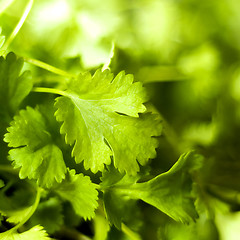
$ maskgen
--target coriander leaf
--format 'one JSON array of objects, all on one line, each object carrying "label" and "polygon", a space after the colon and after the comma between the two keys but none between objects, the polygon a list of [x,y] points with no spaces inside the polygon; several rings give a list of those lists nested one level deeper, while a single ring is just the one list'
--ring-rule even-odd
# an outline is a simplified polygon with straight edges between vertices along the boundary
[{"label": "coriander leaf", "polygon": [[116,228],[121,229],[122,222],[126,223],[129,226],[133,225],[135,228],[141,224],[140,218],[141,220],[140,212],[137,206],[136,200],[131,199],[129,196],[124,196],[120,194],[119,195],[117,191],[105,191],[103,197],[105,209],[108,221],[116,226]]},{"label": "coriander leaf", "polygon": [[125,174],[124,173],[120,173],[112,164],[108,166],[107,166],[102,173],[101,182],[101,187],[104,188],[109,187],[117,183],[123,178],[124,178]]},{"label": "coriander leaf", "polygon": [[56,181],[61,182],[65,176],[66,168],[61,151],[57,145],[55,145],[51,137],[50,131],[46,125],[45,120],[39,111],[28,106],[26,110],[21,110],[18,116],[15,116],[8,129],[8,133],[5,136],[4,141],[9,143],[8,147],[15,147],[9,151],[10,159],[13,163],[15,168],[21,167],[19,174],[21,179],[28,177],[30,179],[36,179],[39,185],[50,188]]},{"label": "coriander leaf", "polygon": [[44,230],[42,226],[38,225],[25,232],[21,233],[14,232],[10,230],[2,233],[0,233],[0,239],[3,240],[28,240],[32,239],[37,240],[50,240],[50,239],[47,234],[45,230]]},{"label": "coriander leaf", "polygon": [[7,178],[5,180],[6,184],[5,187],[1,189],[0,190],[0,213],[4,216],[6,217],[6,221],[12,223],[17,224],[25,219],[29,214],[33,208],[34,201],[36,196],[35,195],[35,188],[33,188],[32,184],[26,181],[20,181],[18,177],[13,175],[11,176],[7,175],[3,176]]},{"label": "coriander leaf", "polygon": [[112,187],[112,191],[116,191],[118,194],[122,194],[130,197],[134,199],[140,199],[154,206],[168,215],[174,219],[174,220],[188,223],[194,220],[198,217],[194,204],[196,197],[193,190],[193,182],[191,176],[192,172],[197,169],[201,167],[202,161],[202,156],[198,155],[191,151],[191,152],[182,155],[175,165],[167,172],[160,175],[147,182],[129,184],[124,186],[124,179]]},{"label": "coriander leaf", "polygon": [[5,212],[5,213],[14,211],[16,210],[25,209],[32,205],[34,203],[35,195],[35,186],[33,189],[33,185],[26,181],[20,181],[17,175],[9,175],[9,173],[3,173],[3,175],[5,179],[5,187],[0,189],[0,212]]},{"label": "coriander leaf", "polygon": [[85,220],[93,218],[95,213],[94,212],[98,205],[97,201],[98,197],[98,193],[96,189],[96,184],[92,183],[89,177],[82,174],[77,174],[76,175],[75,170],[71,170],[67,172],[65,180],[63,180],[61,184],[60,184],[56,187],[55,191],[59,196],[65,200],[69,201],[72,204],[73,208],[78,215],[82,216]]},{"label": "coriander leaf", "polygon": [[107,218],[110,223],[115,225],[118,229],[121,229],[121,225],[123,216],[126,212],[126,206],[128,206],[128,201],[123,199],[123,197],[115,192],[107,191],[105,191],[103,196],[104,196],[103,200],[104,200],[105,211],[106,211]]},{"label": "coriander leaf", "polygon": [[144,89],[139,82],[133,82],[133,75],[126,75],[121,71],[113,80],[113,76],[107,69],[102,73],[99,69],[93,77],[88,73],[82,75],[77,79],[72,79],[69,83],[65,96],[57,98],[55,106],[57,107],[56,116],[57,121],[63,122],[62,126],[60,130],[62,134],[66,134],[65,139],[67,143],[74,146],[72,153],[75,157],[77,164],[84,160],[84,165],[86,169],[90,168],[92,172],[103,171],[105,164],[109,165],[111,161],[111,156],[113,156],[114,164],[121,172],[125,171],[129,174],[135,174],[139,169],[138,161],[142,165],[146,164],[149,158],[153,158],[157,155],[155,149],[159,143],[153,136],[159,136],[161,132],[161,127],[158,115],[150,114],[151,113],[138,115],[138,113],[142,113],[147,110],[143,104],[146,100]]},{"label": "coriander leaf", "polygon": [[2,215],[7,217],[7,221],[10,223],[14,223],[16,224],[20,222],[26,218],[31,211],[33,206],[28,206],[30,207],[22,208],[23,209],[10,210],[4,211],[0,210],[0,211]]},{"label": "coriander leaf", "polygon": [[30,77],[30,72],[26,71],[20,75],[21,70],[23,66],[23,58],[17,58],[15,54],[11,52],[7,55],[5,60],[1,55],[0,60],[0,106],[1,104],[0,112],[3,116],[10,115],[14,114],[17,109],[24,98],[28,95],[32,88],[32,81]]},{"label": "coriander leaf", "polygon": [[34,226],[38,224],[39,224],[44,227],[45,230],[50,234],[54,233],[55,231],[59,230],[59,229],[63,223],[62,206],[58,198],[51,198],[46,201],[42,202],[39,204],[37,209],[32,216],[29,221],[30,226]]},{"label": "coriander leaf", "polygon": [[219,238],[219,234],[216,226],[213,220],[203,215],[200,217],[196,223],[192,223],[187,225],[186,224],[182,224],[178,222],[169,221],[168,223],[164,224],[162,224],[158,231],[158,239],[161,240],[183,240],[181,239],[188,240],[207,240],[205,239],[218,240]]}]

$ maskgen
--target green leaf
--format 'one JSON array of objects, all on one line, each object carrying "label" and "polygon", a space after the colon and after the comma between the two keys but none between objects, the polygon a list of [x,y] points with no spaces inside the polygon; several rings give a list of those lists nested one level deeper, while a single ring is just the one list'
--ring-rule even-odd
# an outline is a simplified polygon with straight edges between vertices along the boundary
[{"label": "green leaf", "polygon": [[116,226],[116,228],[121,229],[122,227],[122,222],[126,223],[128,227],[129,226],[132,226],[136,228],[141,225],[141,220],[140,212],[137,206],[136,200],[131,199],[129,196],[124,196],[120,194],[119,195],[117,191],[105,191],[103,197],[105,209],[108,221]]},{"label": "green leaf", "polygon": [[37,224],[39,224],[44,227],[45,230],[50,234],[54,233],[55,231],[59,230],[59,229],[63,223],[62,206],[60,202],[57,198],[51,198],[46,201],[42,202],[39,204],[37,209],[29,221],[30,226],[34,226]]},{"label": "green leaf", "polygon": [[119,182],[125,175],[124,173],[120,173],[112,164],[108,166],[107,166],[102,173],[101,182],[101,187],[104,188],[109,187]]},{"label": "green leaf", "polygon": [[219,236],[217,228],[213,220],[209,219],[205,216],[200,216],[200,217],[196,223],[192,223],[188,225],[176,222],[170,221],[166,223],[162,224],[158,231],[158,239],[161,240],[183,240],[181,239],[188,240],[207,240],[205,239],[218,240]]},{"label": "green leaf", "polygon": [[32,239],[37,240],[50,240],[50,239],[47,234],[45,230],[44,230],[42,226],[38,225],[25,232],[19,234],[19,233],[11,231],[11,229],[8,231],[1,233],[0,234],[0,239],[3,240],[28,240]]},{"label": "green leaf", "polygon": [[188,223],[194,220],[198,217],[194,204],[196,197],[193,190],[193,185],[192,176],[193,171],[201,167],[203,157],[193,152],[188,152],[190,153],[183,154],[177,162],[168,172],[161,174],[153,179],[147,182],[140,183],[136,183],[124,185],[124,179],[119,182],[119,183],[112,187],[112,191],[116,191],[116,193],[125,195],[130,197],[134,199],[141,199],[147,203],[152,205],[168,215],[174,219],[174,220]]},{"label": "green leaf", "polygon": [[0,212],[1,212],[3,216],[7,216],[7,220],[10,224],[11,223],[17,224],[25,219],[31,211],[33,207],[34,206],[28,206],[30,207],[22,208],[23,209],[10,210],[4,211],[0,210]]},{"label": "green leaf", "polygon": [[72,204],[73,208],[77,214],[81,216],[85,219],[89,219],[93,218],[95,214],[94,212],[98,205],[97,201],[98,197],[98,193],[96,189],[96,184],[92,183],[89,177],[82,174],[77,174],[76,175],[75,170],[71,170],[67,172],[65,180],[55,188],[55,192],[63,199],[68,201]]},{"label": "green leaf", "polygon": [[45,120],[39,111],[28,106],[27,109],[20,111],[19,115],[14,117],[14,121],[11,122],[11,126],[7,129],[8,133],[5,136],[4,141],[9,143],[8,146],[16,148],[9,151],[10,159],[13,163],[15,168],[21,167],[19,174],[21,179],[28,177],[30,179],[36,179],[39,185],[50,188],[57,180],[58,183],[62,181],[65,176],[66,168],[61,151],[58,146],[54,144],[51,134],[46,125]]},{"label": "green leaf", "polygon": [[159,143],[153,136],[159,136],[161,132],[161,127],[158,115],[149,114],[138,114],[145,112],[146,108],[143,104],[146,100],[146,95],[141,83],[133,81],[132,75],[126,75],[121,71],[113,80],[113,76],[107,69],[102,73],[99,69],[93,77],[88,73],[80,75],[78,79],[72,79],[69,83],[66,95],[56,99],[56,108],[57,106],[56,117],[57,121],[63,122],[61,129],[61,133],[66,135],[65,139],[67,143],[74,146],[72,153],[78,163],[84,160],[84,165],[86,169],[90,169],[95,173],[104,169],[104,164],[110,165],[111,159],[113,155],[114,165],[122,172],[126,171],[129,174],[135,174],[139,169],[138,161],[142,165],[146,164],[149,158],[153,158],[157,155],[155,149]]},{"label": "green leaf", "polygon": [[0,109],[0,113],[5,114],[14,114],[17,109],[24,98],[28,95],[32,88],[32,81],[30,77],[30,72],[26,71],[20,75],[21,70],[23,66],[23,58],[17,58],[15,54],[11,52],[7,55],[5,60],[1,55],[0,60],[0,103],[1,107]]}]

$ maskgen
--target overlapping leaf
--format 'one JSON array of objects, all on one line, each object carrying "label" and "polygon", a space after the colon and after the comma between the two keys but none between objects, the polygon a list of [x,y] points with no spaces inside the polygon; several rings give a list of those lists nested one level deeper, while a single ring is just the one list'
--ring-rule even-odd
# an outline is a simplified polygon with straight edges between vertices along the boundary
[{"label": "overlapping leaf", "polygon": [[[5,216],[6,221],[10,223],[17,224],[22,221],[27,217],[34,207],[35,206],[33,206],[36,195],[35,197],[35,190],[31,184],[30,184],[26,181],[19,181],[19,179],[15,176],[10,176],[10,179],[6,178],[6,184],[4,188],[0,190],[0,214],[4,216]],[[9,195],[9,188],[11,189]]]},{"label": "overlapping leaf", "polygon": [[45,230],[50,234],[51,234],[60,229],[60,228],[63,224],[62,205],[59,199],[57,198],[51,198],[41,203],[40,203],[36,211],[30,219],[29,222],[30,226],[34,226],[38,224],[39,224],[44,227]]},{"label": "overlapping leaf", "polygon": [[[153,179],[147,182],[140,183],[132,182],[132,178],[128,181],[124,178],[114,185],[107,190],[106,189],[105,197],[107,194],[107,200],[111,199],[112,202],[118,194],[127,196],[133,199],[140,199],[164,212],[175,220],[188,223],[194,220],[198,217],[194,204],[196,197],[193,192],[193,182],[191,176],[192,171],[200,167],[202,162],[202,156],[198,155],[193,152],[191,152],[182,155],[178,161],[168,172],[161,174]],[[109,219],[114,219],[112,215]],[[128,179],[128,176],[124,177]],[[106,205],[106,209],[108,208]]]},{"label": "overlapping leaf", "polygon": [[85,219],[89,219],[93,218],[95,214],[94,212],[98,205],[97,201],[98,197],[98,193],[96,189],[96,185],[92,183],[89,177],[82,174],[77,174],[76,175],[75,170],[69,170],[66,175],[66,179],[60,184],[59,184],[55,190],[55,192],[65,200],[69,201],[72,205],[76,213],[77,214],[81,216]]},{"label": "overlapping leaf", "polygon": [[11,231],[11,230],[1,233],[0,234],[0,239],[3,240],[28,240],[32,239],[37,240],[50,240],[50,239],[47,234],[45,230],[44,230],[42,226],[38,225],[34,227],[27,231],[22,233],[18,233],[15,231]]},{"label": "overlapping leaf", "polygon": [[1,104],[0,113],[4,116],[7,114],[14,114],[16,110],[19,106],[23,99],[28,95],[32,88],[32,81],[30,77],[30,72],[26,71],[20,75],[23,64],[23,58],[17,58],[15,54],[11,52],[7,55],[5,60],[1,55],[0,60],[0,106]]},{"label": "overlapping leaf", "polygon": [[33,206],[28,206],[30,207],[27,207],[19,209],[3,211],[1,209],[0,211],[2,215],[7,217],[7,221],[10,223],[18,224],[20,222],[26,218],[32,210]]},{"label": "overlapping leaf", "polygon": [[8,133],[5,136],[4,141],[8,142],[9,147],[15,147],[9,151],[10,158],[13,162],[15,168],[21,167],[19,174],[20,178],[25,178],[36,179],[41,186],[51,187],[55,181],[60,182],[64,179],[65,175],[66,169],[61,150],[53,142],[50,131],[46,125],[45,120],[39,111],[28,106],[26,110],[21,110],[18,116],[14,116],[14,121],[11,122],[11,126],[7,129]]},{"label": "overlapping leaf", "polygon": [[111,160],[110,156],[113,156],[114,164],[121,172],[125,171],[130,174],[135,174],[139,169],[138,161],[142,165],[146,164],[149,158],[154,158],[156,154],[155,149],[157,146],[157,141],[153,136],[159,136],[161,132],[161,127],[159,117],[150,113],[138,115],[145,112],[146,108],[143,104],[146,100],[146,94],[140,82],[133,82],[133,75],[126,75],[121,71],[113,80],[113,76],[107,69],[102,73],[99,69],[93,77],[88,73],[82,75],[77,79],[72,79],[69,83],[65,96],[57,98],[56,103],[57,110],[56,113],[56,119],[63,123],[61,129],[61,133],[66,134],[65,138],[67,143],[74,146],[72,153],[78,163],[84,160],[84,165],[86,169],[90,168],[93,172],[102,171],[105,164],[110,164]]}]

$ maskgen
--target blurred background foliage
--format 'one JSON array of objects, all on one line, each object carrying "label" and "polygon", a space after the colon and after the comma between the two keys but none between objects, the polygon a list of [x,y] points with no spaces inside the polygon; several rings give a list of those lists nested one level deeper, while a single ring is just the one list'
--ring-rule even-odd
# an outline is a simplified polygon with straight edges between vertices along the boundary
[{"label": "blurred background foliage", "polygon": [[[124,70],[128,73],[133,73],[137,81],[142,81],[149,92],[152,102],[164,119],[164,133],[160,140],[157,159],[151,162],[154,175],[169,169],[182,153],[190,149],[196,149],[205,156],[206,160],[200,175],[197,180],[201,198],[196,204],[201,216],[196,224],[184,225],[173,221],[162,213],[156,213],[155,209],[140,202],[140,218],[144,219],[143,224],[135,224],[145,239],[177,240],[184,239],[209,239],[234,240],[239,238],[240,210],[240,96],[240,16],[239,12],[240,4],[238,0],[125,0],[36,0],[26,22],[9,49],[20,56],[37,59],[74,74],[88,70],[94,72],[96,68],[109,66],[114,73]],[[23,0],[14,1],[0,0],[0,24],[2,28],[2,34],[8,37],[20,18],[27,2]],[[25,68],[32,69],[35,84],[54,85],[58,78],[44,70],[25,64]],[[101,232],[109,230],[102,218],[95,218],[94,228],[98,236],[103,236]],[[112,228],[109,234],[109,239],[129,239],[123,234]]]}]

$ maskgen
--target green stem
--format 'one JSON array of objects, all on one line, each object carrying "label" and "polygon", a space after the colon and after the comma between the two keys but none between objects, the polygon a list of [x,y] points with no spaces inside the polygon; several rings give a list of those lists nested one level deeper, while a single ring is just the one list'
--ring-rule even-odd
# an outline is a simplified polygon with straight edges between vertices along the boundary
[{"label": "green stem", "polygon": [[104,65],[102,69],[103,72],[105,69],[109,69],[109,67],[113,59],[115,50],[115,44],[113,40],[112,42],[112,46],[110,52],[109,57],[107,61]]},{"label": "green stem", "polygon": [[3,232],[8,234],[9,234],[9,235],[16,231],[27,222],[36,210],[39,204],[41,196],[41,193],[43,189],[39,187],[37,188],[37,192],[34,204],[33,204],[31,209],[25,218],[18,224],[14,227],[10,229],[6,232]]},{"label": "green stem", "polygon": [[49,93],[56,94],[64,96],[67,96],[66,92],[58,89],[52,88],[39,87],[35,87],[31,90],[34,92]]},{"label": "green stem", "polygon": [[19,224],[14,227],[16,229],[20,228],[24,224],[27,222],[34,213],[36,210],[39,204],[41,196],[41,192],[44,190],[42,188],[38,187],[37,190],[37,192],[34,204],[33,205],[30,212],[29,213],[25,218],[24,220],[19,223]]},{"label": "green stem", "polygon": [[55,74],[69,78],[76,78],[77,76],[73,74],[69,73],[65,71],[50,65],[41,61],[35,59],[27,58],[29,57],[24,57],[24,61],[41,68],[53,73],[55,73]]},{"label": "green stem", "polygon": [[6,51],[6,50],[12,42],[20,30],[26,20],[27,16],[28,16],[33,4],[34,0],[29,0],[29,1],[26,7],[25,8],[25,9],[22,16],[21,17],[18,23],[13,31],[10,36],[4,44],[2,48],[2,50]]},{"label": "green stem", "polygon": [[0,171],[4,171],[13,173],[17,173],[19,172],[10,165],[0,165]]},{"label": "green stem", "polygon": [[132,240],[141,240],[141,238],[138,234],[134,232],[130,229],[123,223],[122,222],[121,228],[122,226],[122,231]]}]

